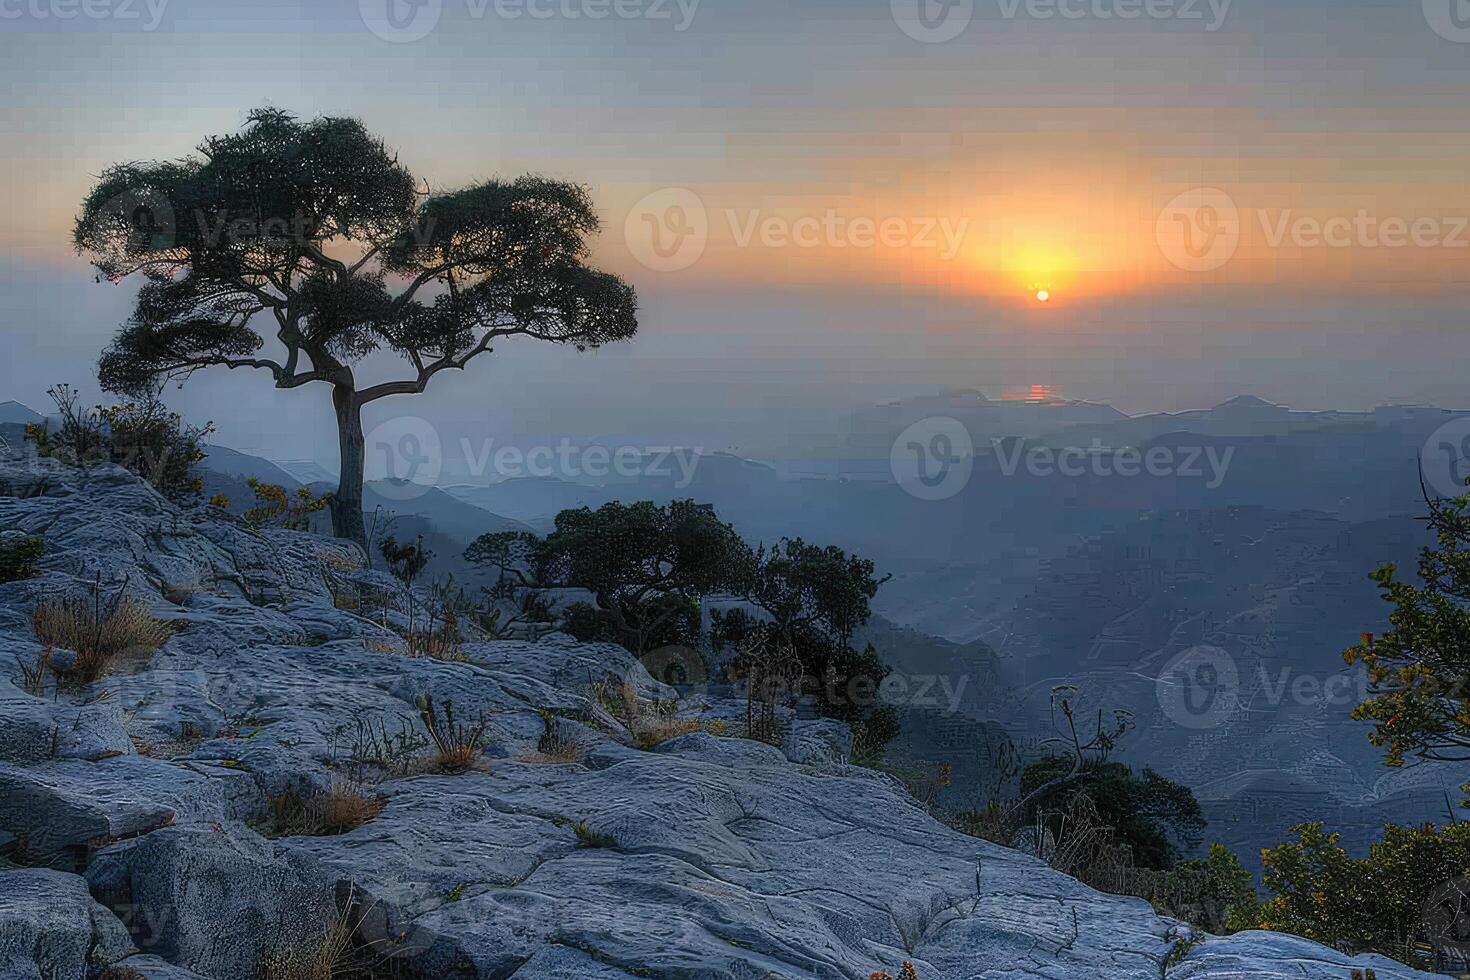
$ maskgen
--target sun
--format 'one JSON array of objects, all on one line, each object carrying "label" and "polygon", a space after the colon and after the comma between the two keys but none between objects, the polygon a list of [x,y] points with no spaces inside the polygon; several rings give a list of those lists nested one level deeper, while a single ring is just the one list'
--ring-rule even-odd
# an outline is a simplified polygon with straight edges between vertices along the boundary
[{"label": "sun", "polygon": [[1046,289],[1040,289],[1036,291],[1035,296],[1036,300],[1041,303],[1046,303],[1050,301],[1051,297],[1050,291]]}]

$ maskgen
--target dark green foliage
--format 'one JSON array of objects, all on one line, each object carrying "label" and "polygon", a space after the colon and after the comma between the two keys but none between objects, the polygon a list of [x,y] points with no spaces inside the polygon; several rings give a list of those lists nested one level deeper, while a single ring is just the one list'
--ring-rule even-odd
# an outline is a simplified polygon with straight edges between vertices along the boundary
[{"label": "dark green foliage", "polygon": [[44,540],[38,536],[26,536],[16,534],[0,536],[0,583],[11,582],[32,577],[35,571],[35,563],[44,553]]},{"label": "dark green foliage", "polygon": [[800,539],[783,539],[777,546],[754,552],[743,593],[760,615],[741,609],[715,613],[712,640],[715,648],[735,650],[734,671],[756,684],[764,678],[751,678],[751,651],[760,650],[761,672],[769,671],[770,650],[781,650],[797,669],[777,672],[801,676],[801,692],[812,696],[822,714],[841,720],[854,727],[856,756],[877,757],[898,731],[897,711],[879,697],[879,687],[890,671],[870,645],[860,652],[851,647],[851,637],[871,616],[870,601],[885,578],[877,579],[873,563],[837,548],[809,545]]},{"label": "dark green foliage", "polygon": [[[422,392],[439,373],[459,371],[503,337],[518,336],[588,348],[633,337],[637,329],[635,293],[625,282],[585,264],[598,216],[585,188],[540,177],[494,180],[431,196],[390,150],[356,119],[325,116],[305,123],[278,109],[255,109],[237,133],[207,137],[190,158],[109,166],[84,202],[73,232],[74,244],[112,281],[139,272],[145,279],[133,313],[100,360],[100,381],[107,389],[132,395],[211,366],[265,371],[279,389],[321,382],[331,385],[343,459],[341,482],[331,504],[337,533],[365,543],[362,503],[363,440],[360,409],[381,397]],[[406,378],[360,387],[352,365],[374,352],[395,355],[408,366]]]},{"label": "dark green foliage", "polygon": [[577,615],[576,628],[613,639],[638,654],[668,643],[692,644],[698,641],[700,598],[714,593],[739,591],[750,572],[750,551],[731,527],[718,519],[713,510],[690,501],[674,501],[664,508],[647,501],[633,504],[609,503],[595,511],[585,508],[558,513],[553,532],[535,547],[532,561],[542,584],[588,589],[598,600],[594,615],[582,610]]},{"label": "dark green foliage", "polygon": [[1167,914],[1187,921],[1216,935],[1257,927],[1260,919],[1260,903],[1254,887],[1254,877],[1223,844],[1210,844],[1207,858],[1179,862],[1163,876],[1161,888],[1155,902]]},{"label": "dark green foliage", "polygon": [[[1382,840],[1370,847],[1368,856],[1354,859],[1340,846],[1338,834],[1327,832],[1320,821],[1291,828],[1297,839],[1263,852],[1263,884],[1271,896],[1264,904],[1255,926],[1299,935],[1338,948],[1378,952],[1416,966],[1415,944],[1442,947],[1464,934],[1464,912],[1458,895],[1445,887],[1461,876],[1470,875],[1470,823],[1412,828],[1385,826]],[[1437,895],[1446,901],[1436,906]]]},{"label": "dark green foliage", "polygon": [[762,547],[755,555],[748,595],[752,602],[766,612],[782,630],[809,628],[843,646],[849,644],[855,630],[871,617],[870,601],[888,577],[876,578],[874,563],[833,546],[810,545],[800,538],[785,539],[770,549]]},{"label": "dark green foliage", "polygon": [[[1137,867],[1165,870],[1176,864],[1180,854],[1179,842],[1190,847],[1198,846],[1205,821],[1191,789],[1146,768],[1140,777],[1122,763],[1102,762],[1087,766],[1076,779],[1063,783],[1031,803],[1032,812],[1043,816],[1066,812],[1077,794],[1085,794],[1092,802],[1100,822],[1114,831],[1116,842],[1127,846]],[[1028,766],[1022,777],[1023,794],[1069,773],[1073,760],[1055,755]]]},{"label": "dark green foliage", "polygon": [[1408,758],[1470,762],[1470,496],[1432,503],[1429,524],[1436,536],[1436,547],[1423,549],[1418,566],[1420,584],[1399,580],[1395,565],[1387,564],[1373,573],[1386,601],[1393,606],[1390,631],[1378,639],[1366,633],[1359,644],[1343,653],[1349,664],[1362,662],[1368,670],[1372,696],[1352,712],[1354,717],[1374,724],[1371,741],[1385,749],[1388,766],[1403,766]]},{"label": "dark green foliage", "polygon": [[214,426],[199,428],[184,425],[179,415],[168,411],[158,399],[156,389],[146,389],[139,400],[106,407],[81,405],[77,391],[64,383],[47,391],[56,404],[60,425],[54,433],[45,422],[27,426],[27,437],[42,456],[55,456],[81,465],[113,461],[144,479],[172,501],[194,502],[204,489],[202,479],[193,474],[193,467],[207,457],[202,446]]},{"label": "dark green foliage", "polygon": [[488,590],[493,598],[512,598],[518,588],[535,586],[535,567],[540,555],[541,539],[528,531],[507,531],[482,534],[464,550],[464,558],[473,564],[497,569],[496,583]]},{"label": "dark green foliage", "polygon": [[389,572],[407,586],[411,585],[424,570],[433,556],[433,552],[424,547],[421,537],[414,542],[401,544],[390,535],[380,543],[380,551],[387,565]]}]

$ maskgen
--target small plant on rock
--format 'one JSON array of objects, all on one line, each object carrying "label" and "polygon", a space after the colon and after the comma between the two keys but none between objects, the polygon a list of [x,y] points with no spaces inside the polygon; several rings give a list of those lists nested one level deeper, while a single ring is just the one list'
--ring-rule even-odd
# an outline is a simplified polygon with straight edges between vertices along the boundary
[{"label": "small plant on rock", "polygon": [[331,494],[314,495],[308,487],[298,487],[292,494],[280,485],[264,483],[252,478],[247,481],[259,504],[242,515],[245,521],[253,526],[275,526],[291,530],[305,531],[310,529],[311,515],[325,509],[331,501]]},{"label": "small plant on rock", "polygon": [[35,562],[44,554],[44,540],[38,536],[28,536],[8,532],[0,538],[0,584],[30,578],[35,574]]},{"label": "small plant on rock", "polygon": [[[918,980],[918,976],[911,962],[909,961],[903,961],[898,980]],[[870,976],[869,980],[896,980],[893,976],[885,971],[874,971]]]},{"label": "small plant on rock", "polygon": [[[417,771],[421,766],[424,752],[432,743],[414,727],[410,719],[400,714],[396,731],[390,731],[385,718],[359,718],[352,724],[352,734],[344,739],[347,749],[346,759],[340,764],[350,779],[358,783],[376,782],[386,777],[405,776]],[[346,735],[347,728],[344,724],[334,735],[334,744],[338,734]]]},{"label": "small plant on rock", "polygon": [[539,712],[543,722],[544,731],[537,744],[535,752],[522,756],[520,761],[530,763],[555,764],[576,764],[582,761],[585,749],[579,740],[563,735],[558,717],[545,709]]},{"label": "small plant on rock", "polygon": [[294,790],[289,790],[270,798],[270,817],[265,836],[333,836],[347,833],[375,818],[386,807],[386,799],[368,795],[356,784],[341,782],[322,793],[304,794]]},{"label": "small plant on rock", "polygon": [[74,651],[75,657],[71,665],[58,672],[67,681],[79,684],[89,683],[108,673],[115,659],[123,653],[152,653],[170,636],[170,626],[153,616],[145,603],[125,596],[125,585],[110,599],[103,598],[99,576],[89,596],[69,596],[45,601],[33,612],[32,623],[36,637],[45,645]]},{"label": "small plant on rock", "polygon": [[38,656],[33,666],[29,666],[18,657],[17,664],[21,673],[21,689],[30,694],[37,697],[43,697],[45,693],[47,676],[50,672],[53,650],[48,645]]},{"label": "small plant on rock", "polygon": [[415,699],[421,721],[435,747],[434,767],[443,774],[459,774],[469,771],[481,757],[489,721],[482,716],[475,724],[471,725],[456,721],[452,701],[445,700],[442,719],[430,694],[424,694]]}]

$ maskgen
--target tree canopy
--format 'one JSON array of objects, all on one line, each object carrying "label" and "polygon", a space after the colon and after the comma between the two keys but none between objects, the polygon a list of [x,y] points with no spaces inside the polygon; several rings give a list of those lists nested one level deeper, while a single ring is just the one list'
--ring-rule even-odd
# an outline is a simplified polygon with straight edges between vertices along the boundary
[{"label": "tree canopy", "polygon": [[[487,180],[462,189],[432,193],[357,119],[325,116],[305,123],[279,109],[257,109],[237,133],[207,137],[193,155],[180,160],[120,164],[107,168],[83,204],[73,232],[75,246],[111,281],[139,273],[145,280],[132,315],[100,358],[99,377],[108,390],[134,395],[208,367],[261,370],[282,390],[319,382],[331,385],[342,445],[342,484],[332,504],[336,533],[363,540],[361,406],[387,396],[422,392],[441,372],[461,370],[501,339],[522,336],[586,349],[632,337],[637,330],[635,293],[623,280],[588,266],[589,240],[599,225],[589,193],[578,185],[536,176]],[[408,369],[401,378],[359,387],[352,364],[374,354],[396,358]]]},{"label": "tree canopy", "polygon": [[1407,760],[1470,761],[1470,496],[1432,503],[1428,522],[1435,535],[1435,546],[1423,549],[1418,565],[1419,584],[1401,579],[1394,564],[1386,564],[1373,573],[1385,600],[1392,605],[1389,631],[1379,638],[1367,633],[1343,655],[1349,664],[1363,663],[1368,672],[1372,695],[1352,713],[1355,718],[1373,723],[1372,742],[1384,748],[1388,766],[1403,766]]}]

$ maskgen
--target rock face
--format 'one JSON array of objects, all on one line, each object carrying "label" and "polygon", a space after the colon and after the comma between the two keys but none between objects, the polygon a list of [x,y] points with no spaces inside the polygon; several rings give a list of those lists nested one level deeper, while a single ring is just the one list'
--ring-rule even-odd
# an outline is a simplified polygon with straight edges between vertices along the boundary
[{"label": "rock face", "polygon": [[[403,639],[381,622],[404,622],[406,600],[389,616],[358,615],[362,583],[375,580],[353,548],[301,533],[253,530],[210,509],[179,511],[119,468],[80,469],[0,457],[0,526],[46,537],[37,578],[0,586],[0,648],[27,665],[40,655],[28,614],[43,595],[126,591],[175,627],[159,650],[124,656],[98,681],[38,693],[0,682],[0,833],[14,866],[0,871],[0,978],[119,978],[276,980],[345,970],[407,978],[853,980],[911,961],[922,980],[1041,977],[1071,980],[1280,977],[1346,980],[1350,967],[1373,967],[1381,980],[1424,976],[1383,960],[1350,960],[1307,942],[1265,933],[1206,939],[1165,971],[1174,927],[1141,901],[1100,894],[1022,854],[955,833],[932,819],[889,777],[845,764],[851,734],[835,723],[795,719],[781,747],[730,737],[729,725],[671,724],[658,736],[596,689],[651,703],[674,695],[622,649],[551,635],[538,642],[464,642],[462,662],[408,657]],[[321,823],[319,835],[278,836],[281,800],[318,801],[348,789],[373,804],[365,822]],[[442,726],[486,724],[484,757],[457,776],[433,771],[424,713],[431,702]],[[738,718],[739,707],[707,698],[682,706],[711,718]]]}]

